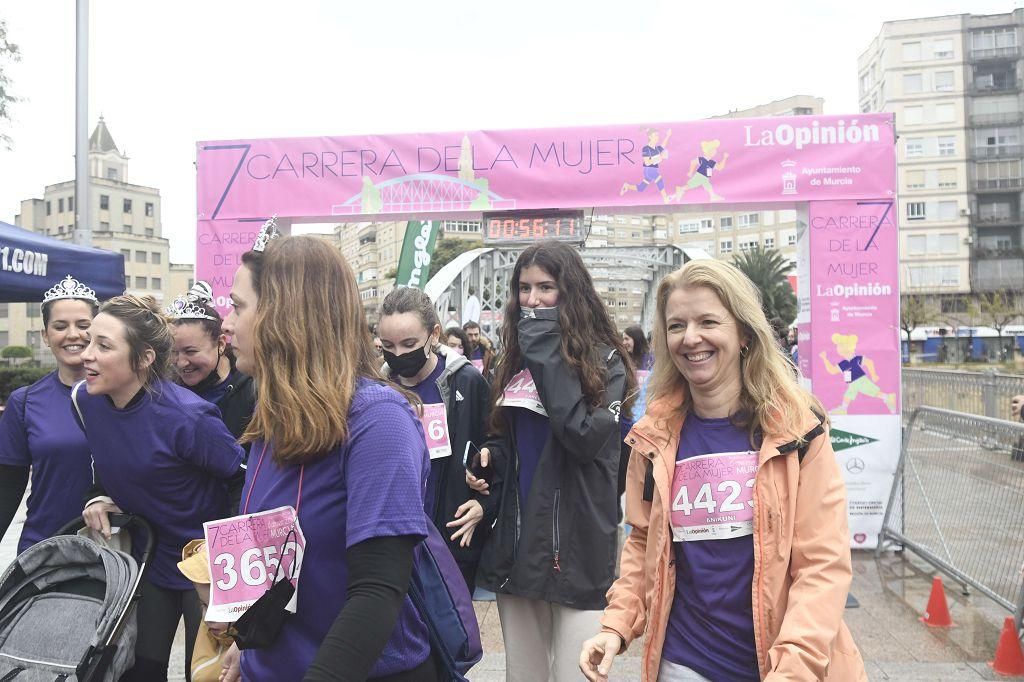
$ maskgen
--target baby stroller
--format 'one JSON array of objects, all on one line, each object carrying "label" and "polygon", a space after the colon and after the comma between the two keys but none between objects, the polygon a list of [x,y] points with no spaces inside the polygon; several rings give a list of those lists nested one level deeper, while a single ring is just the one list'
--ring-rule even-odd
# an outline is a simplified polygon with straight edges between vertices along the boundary
[{"label": "baby stroller", "polygon": [[[0,577],[0,682],[116,682],[134,663],[134,650],[137,633],[135,610],[142,578],[155,543],[155,536],[149,524],[138,515],[111,514],[111,528],[135,531],[132,535],[144,548],[139,562],[129,554],[76,534],[85,524],[81,518],[72,521],[54,535],[24,551]],[[119,532],[118,536],[127,537],[127,532]]]}]

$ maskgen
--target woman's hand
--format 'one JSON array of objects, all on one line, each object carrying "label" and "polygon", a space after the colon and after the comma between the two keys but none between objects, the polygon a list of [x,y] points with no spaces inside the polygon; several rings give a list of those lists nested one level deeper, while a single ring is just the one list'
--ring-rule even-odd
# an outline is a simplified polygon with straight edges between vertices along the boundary
[{"label": "woman's hand", "polygon": [[[483,495],[489,495],[489,484],[484,480],[475,476],[467,468],[466,473],[466,483],[471,489]],[[480,467],[485,468],[489,466],[489,448],[481,448],[479,458]]]},{"label": "woman's hand", "polygon": [[219,677],[219,682],[236,682],[241,679],[240,672],[240,651],[234,642],[222,657],[222,670]]},{"label": "woman's hand", "polygon": [[619,635],[609,632],[601,632],[585,642],[580,655],[579,666],[585,678],[591,682],[606,682],[615,658],[618,654],[624,642]]},{"label": "woman's hand", "polygon": [[124,513],[117,505],[103,501],[97,501],[87,506],[83,512],[83,518],[89,528],[102,534],[104,538],[109,540],[111,536],[110,529],[109,514],[114,513]]},{"label": "woman's hand", "polygon": [[461,537],[459,547],[466,547],[470,545],[474,534],[475,528],[482,519],[484,514],[482,506],[477,500],[468,500],[455,511],[454,520],[446,524],[447,528],[462,527],[450,537],[453,542]]}]

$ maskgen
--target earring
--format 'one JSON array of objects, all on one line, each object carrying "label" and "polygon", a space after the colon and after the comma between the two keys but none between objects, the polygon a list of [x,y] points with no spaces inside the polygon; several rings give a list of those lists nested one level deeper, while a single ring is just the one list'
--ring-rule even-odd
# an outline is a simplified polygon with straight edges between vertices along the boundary
[{"label": "earring", "polygon": [[740,354],[741,358],[745,358],[747,355],[749,348],[748,346],[742,346],[740,350]]}]

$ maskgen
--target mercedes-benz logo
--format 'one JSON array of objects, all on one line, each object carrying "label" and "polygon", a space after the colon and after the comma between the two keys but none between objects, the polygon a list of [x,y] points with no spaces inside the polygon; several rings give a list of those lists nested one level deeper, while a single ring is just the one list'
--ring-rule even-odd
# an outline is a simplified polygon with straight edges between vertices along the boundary
[{"label": "mercedes-benz logo", "polygon": [[845,466],[848,471],[853,474],[859,474],[863,472],[866,467],[865,463],[861,458],[853,457],[847,461]]}]

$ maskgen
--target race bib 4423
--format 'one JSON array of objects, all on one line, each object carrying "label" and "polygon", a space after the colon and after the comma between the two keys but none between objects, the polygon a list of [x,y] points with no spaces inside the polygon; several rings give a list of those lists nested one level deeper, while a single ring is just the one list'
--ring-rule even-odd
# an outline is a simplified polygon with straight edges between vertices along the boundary
[{"label": "race bib 4423", "polygon": [[758,463],[758,453],[753,451],[743,452],[709,454],[677,461],[672,486],[672,505],[670,515],[674,541],[697,541],[735,538],[753,534],[753,494]]}]

